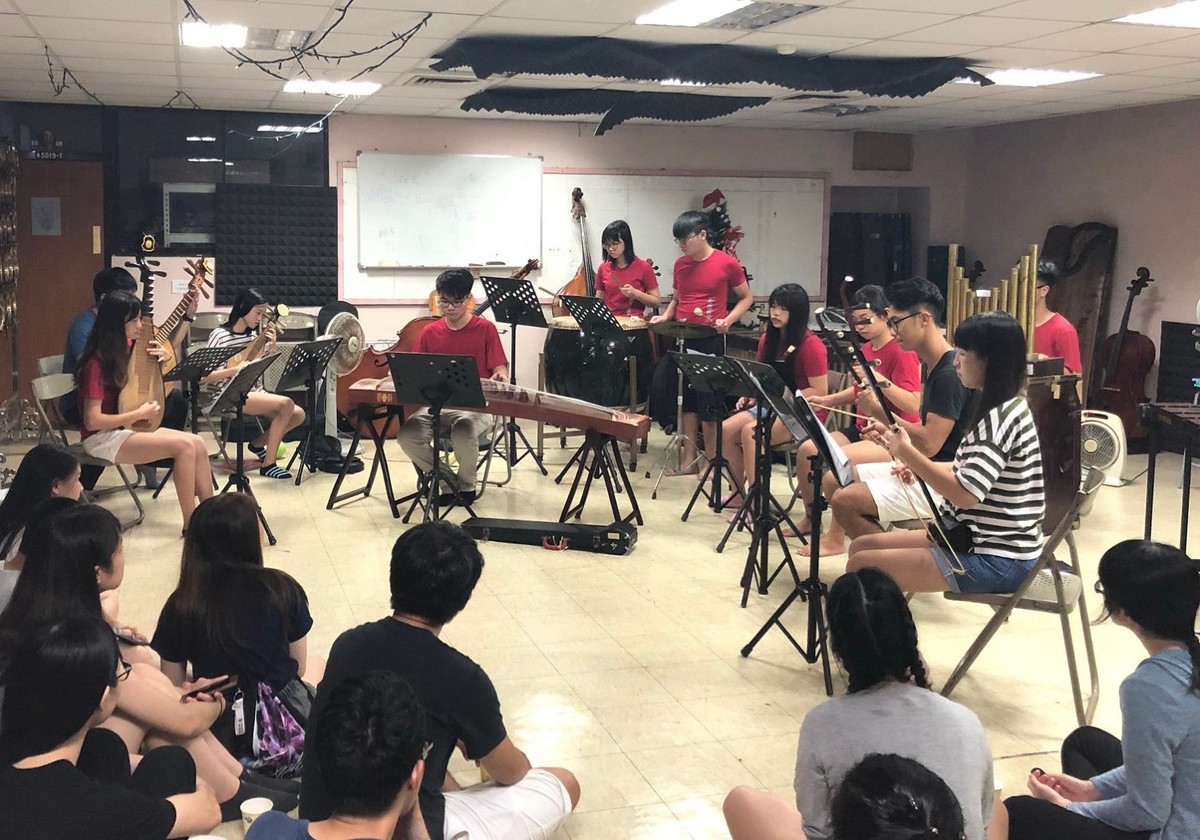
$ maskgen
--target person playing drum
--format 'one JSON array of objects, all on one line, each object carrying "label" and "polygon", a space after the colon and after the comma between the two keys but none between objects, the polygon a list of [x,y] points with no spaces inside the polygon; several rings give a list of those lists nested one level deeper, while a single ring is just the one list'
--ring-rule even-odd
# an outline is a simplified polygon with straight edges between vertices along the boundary
[{"label": "person playing drum", "polygon": [[[664,313],[650,319],[651,325],[673,320],[703,324],[716,329],[717,335],[688,340],[687,349],[724,356],[726,333],[750,307],[753,301],[744,270],[736,258],[725,252],[713,248],[708,239],[709,217],[700,211],[685,211],[674,221],[673,235],[682,252],[674,264],[673,275],[674,296]],[[707,458],[714,457],[716,447],[715,434],[716,418],[726,407],[708,394],[698,394],[688,386],[684,395],[683,431],[685,439],[682,473],[702,472],[695,444],[698,418],[702,419]],[[738,300],[730,311],[727,302],[731,293]]]},{"label": "person playing drum", "polygon": [[596,296],[602,299],[615,316],[641,316],[646,306],[657,308],[661,302],[655,270],[648,261],[635,255],[631,231],[626,221],[616,220],[609,224],[603,231],[601,240],[605,258],[596,271],[595,290]]}]

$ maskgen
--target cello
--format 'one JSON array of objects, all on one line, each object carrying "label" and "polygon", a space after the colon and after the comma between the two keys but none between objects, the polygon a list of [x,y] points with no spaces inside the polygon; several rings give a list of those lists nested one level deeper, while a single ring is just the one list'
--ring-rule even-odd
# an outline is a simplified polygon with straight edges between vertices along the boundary
[{"label": "cello", "polygon": [[595,293],[595,274],[587,234],[585,208],[583,202],[583,190],[579,187],[575,187],[572,192],[572,216],[577,225],[582,254],[581,263],[572,279],[557,291],[551,305],[552,315],[556,317],[569,315],[566,307],[556,301],[559,295],[568,295],[592,297]]},{"label": "cello", "polygon": [[[149,402],[155,402],[161,407],[165,405],[166,393],[159,360],[148,352],[149,344],[157,342],[153,317],[154,277],[165,277],[167,272],[154,269],[160,264],[158,260],[148,260],[146,255],[155,249],[154,237],[146,233],[142,238],[140,250],[133,262],[126,262],[125,267],[139,269],[142,288],[140,331],[132,349],[128,365],[126,381],[119,393],[118,410],[121,414],[132,411]],[[137,431],[153,432],[161,425],[162,415],[161,409],[155,416],[129,424],[130,428]]]},{"label": "cello", "polygon": [[1118,331],[1104,340],[1101,352],[1106,361],[1100,387],[1096,393],[1098,405],[1103,409],[1117,415],[1121,420],[1127,439],[1141,439],[1149,432],[1140,422],[1139,405],[1149,401],[1144,388],[1145,380],[1155,361],[1156,349],[1151,339],[1139,332],[1127,329],[1134,299],[1154,281],[1146,267],[1138,267],[1135,277],[1127,288],[1129,292]]}]

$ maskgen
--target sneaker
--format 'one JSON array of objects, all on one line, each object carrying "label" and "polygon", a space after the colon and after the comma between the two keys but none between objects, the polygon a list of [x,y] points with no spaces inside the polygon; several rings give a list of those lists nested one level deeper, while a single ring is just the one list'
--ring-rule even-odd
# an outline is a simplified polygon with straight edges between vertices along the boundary
[{"label": "sneaker", "polygon": [[441,493],[438,498],[439,506],[444,506],[455,505],[464,506],[472,504],[476,500],[477,496],[475,489],[465,490]]},{"label": "sneaker", "polygon": [[260,459],[264,458],[267,451],[265,446],[257,446],[252,443],[247,443],[246,448],[256,457]]},{"label": "sneaker", "polygon": [[258,473],[264,477],[275,479],[289,479],[293,477],[291,473],[275,464],[261,466]]}]

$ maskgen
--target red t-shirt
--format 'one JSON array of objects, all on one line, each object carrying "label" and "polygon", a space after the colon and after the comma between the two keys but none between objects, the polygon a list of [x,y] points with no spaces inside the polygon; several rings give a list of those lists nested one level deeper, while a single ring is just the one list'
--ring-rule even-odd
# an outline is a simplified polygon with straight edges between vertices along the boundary
[{"label": "red t-shirt", "polygon": [[1034,344],[1035,352],[1048,357],[1063,358],[1066,371],[1078,373],[1082,370],[1078,335],[1076,329],[1065,317],[1055,312],[1048,321],[1041,325],[1035,327]]},{"label": "red t-shirt", "polygon": [[[894,386],[910,392],[921,391],[920,360],[915,352],[901,349],[894,339],[889,341],[876,351],[869,341],[862,346],[864,357],[869,361],[879,358],[880,364],[875,370],[876,374],[892,382]],[[914,423],[919,423],[920,419],[917,413],[899,412],[893,402],[890,406],[895,417]],[[860,428],[865,427],[867,420],[859,419],[855,422]],[[890,390],[883,390],[884,397],[889,398]],[[856,396],[859,390],[856,384],[855,389]]]},{"label": "red t-shirt", "polygon": [[637,291],[646,292],[658,289],[658,281],[653,269],[646,260],[636,256],[632,263],[622,268],[617,267],[607,260],[603,261],[597,269],[595,283],[596,292],[602,296],[607,307],[617,316],[642,314],[644,309],[642,302],[628,298],[619,289],[626,284],[633,286]]},{"label": "red t-shirt", "polygon": [[462,329],[452,331],[444,318],[430,324],[422,331],[414,348],[414,352],[453,355],[472,355],[476,360],[479,376],[483,378],[490,377],[495,368],[509,364],[494,323],[480,316],[473,315]]},{"label": "red t-shirt", "polygon": [[[675,296],[677,301],[675,317],[678,321],[707,323],[728,316],[727,298],[733,289],[746,283],[746,278],[740,263],[732,256],[723,251],[714,250],[710,256],[701,262],[685,255],[676,260],[673,271]],[[695,308],[700,308],[705,315],[701,318],[694,314]]]},{"label": "red t-shirt", "polygon": [[[84,416],[86,400],[101,400],[101,413],[113,415],[118,414],[119,389],[104,379],[99,358],[93,354],[78,372],[76,377],[79,412]],[[81,439],[86,439],[96,432],[84,426],[81,429]]]},{"label": "red t-shirt", "polygon": [[[799,347],[792,353],[794,382],[797,389],[804,390],[811,387],[810,380],[828,376],[828,355],[824,342],[811,331],[807,331]],[[765,358],[766,332],[759,339],[756,355],[757,361],[768,362]],[[778,348],[776,361],[782,361],[788,356],[788,346]],[[823,422],[829,412],[817,408],[816,413],[819,420]]]}]

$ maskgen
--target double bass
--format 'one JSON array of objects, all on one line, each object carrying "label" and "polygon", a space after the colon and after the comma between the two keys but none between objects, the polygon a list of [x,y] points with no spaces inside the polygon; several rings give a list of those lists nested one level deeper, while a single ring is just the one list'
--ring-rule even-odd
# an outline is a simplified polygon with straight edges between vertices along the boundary
[{"label": "double bass", "polygon": [[[155,270],[161,263],[157,260],[148,260],[146,255],[155,249],[154,237],[148,234],[143,236],[139,252],[133,262],[125,262],[125,268],[138,268],[142,288],[140,329],[129,359],[126,381],[119,394],[118,403],[118,413],[125,413],[136,410],[148,402],[155,402],[162,408],[165,404],[166,393],[159,360],[148,352],[149,345],[157,341],[153,317],[154,277],[166,277],[166,271]],[[136,431],[153,432],[161,425],[162,413],[161,409],[154,417],[130,424],[130,428]]]},{"label": "double bass", "polygon": [[1127,329],[1134,299],[1154,281],[1146,267],[1138,267],[1135,277],[1127,288],[1129,293],[1117,333],[1106,338],[1102,346],[1100,358],[1107,360],[1096,395],[1099,407],[1116,415],[1121,419],[1127,439],[1138,439],[1146,436],[1149,432],[1140,422],[1139,405],[1150,401],[1145,392],[1145,381],[1155,361],[1156,349],[1151,339],[1139,332]]},{"label": "double bass", "polygon": [[[582,254],[581,263],[572,279],[555,293],[555,300],[562,295],[568,295],[592,297],[595,293],[595,275],[587,233],[585,208],[583,202],[583,190],[579,187],[575,187],[572,192],[572,216],[577,225]],[[551,307],[552,313],[556,318],[570,314],[564,305],[552,301]]]}]

